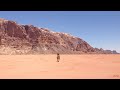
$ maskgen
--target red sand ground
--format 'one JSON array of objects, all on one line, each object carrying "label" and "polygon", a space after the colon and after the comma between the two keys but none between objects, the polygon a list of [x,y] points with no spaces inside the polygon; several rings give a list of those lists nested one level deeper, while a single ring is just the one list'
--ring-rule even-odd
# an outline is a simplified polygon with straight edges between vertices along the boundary
[{"label": "red sand ground", "polygon": [[120,55],[114,55],[110,54],[106,55],[89,55],[85,54],[87,55],[61,55],[61,59],[60,62],[56,62],[56,56],[58,55],[0,55],[0,79],[120,79]]}]

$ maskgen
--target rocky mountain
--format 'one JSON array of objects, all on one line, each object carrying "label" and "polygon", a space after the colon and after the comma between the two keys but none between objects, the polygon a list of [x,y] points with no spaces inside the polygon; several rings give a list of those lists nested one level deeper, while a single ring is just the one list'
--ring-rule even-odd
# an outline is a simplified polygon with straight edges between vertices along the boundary
[{"label": "rocky mountain", "polygon": [[103,50],[102,48],[98,49],[99,48],[94,48],[95,52],[101,54],[120,54],[115,50],[111,51],[113,50]]},{"label": "rocky mountain", "polygon": [[45,53],[52,54],[56,53],[71,54],[88,53],[118,53],[115,51],[111,51],[95,48],[94,48],[91,46],[85,41],[77,37],[75,37],[69,34],[64,33],[54,32],[45,28],[39,28],[32,25],[20,25],[13,21],[8,20],[0,18],[0,54],[42,54],[40,53],[45,54]]}]

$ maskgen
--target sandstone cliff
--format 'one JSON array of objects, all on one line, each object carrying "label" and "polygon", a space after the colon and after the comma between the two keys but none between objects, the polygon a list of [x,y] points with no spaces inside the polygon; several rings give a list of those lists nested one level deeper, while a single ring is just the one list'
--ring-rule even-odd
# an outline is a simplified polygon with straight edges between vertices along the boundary
[{"label": "sandstone cliff", "polygon": [[94,48],[91,46],[85,41],[77,37],[75,37],[71,35],[64,33],[53,32],[53,31],[43,28],[39,28],[32,25],[20,25],[13,21],[6,20],[1,18],[0,21],[0,54],[35,54],[46,53],[50,54],[55,53],[72,54],[87,53],[118,53],[115,51],[108,51],[96,48]]}]

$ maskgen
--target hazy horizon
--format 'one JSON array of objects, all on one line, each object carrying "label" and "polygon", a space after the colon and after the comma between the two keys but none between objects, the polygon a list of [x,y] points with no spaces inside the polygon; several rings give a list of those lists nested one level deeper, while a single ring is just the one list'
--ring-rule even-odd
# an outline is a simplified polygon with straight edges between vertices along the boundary
[{"label": "hazy horizon", "polygon": [[0,18],[4,18],[4,19],[16,21],[19,24],[29,24],[33,25],[37,27],[47,28],[53,31],[57,32],[61,32],[68,33],[74,36],[76,36],[84,40],[90,44],[92,46],[98,48],[103,48],[104,50],[108,49],[109,50],[115,50],[120,53],[120,47],[119,49],[120,39],[120,11],[0,11]]}]

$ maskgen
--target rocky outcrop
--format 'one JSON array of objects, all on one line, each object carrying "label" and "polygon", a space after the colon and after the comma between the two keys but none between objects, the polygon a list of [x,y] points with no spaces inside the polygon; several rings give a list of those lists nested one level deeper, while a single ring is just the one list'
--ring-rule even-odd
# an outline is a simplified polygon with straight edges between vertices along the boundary
[{"label": "rocky outcrop", "polygon": [[118,54],[120,53],[116,52],[116,50],[111,51],[113,50],[105,50],[101,48],[100,49],[96,48],[94,48],[94,49],[96,53],[105,54]]},{"label": "rocky outcrop", "polygon": [[[0,54],[3,54],[4,51],[6,54],[23,54],[47,53],[63,53],[65,54],[74,53],[72,54],[77,53],[118,53],[115,51],[111,52],[106,50],[95,48],[94,48],[88,44],[88,43],[81,39],[77,37],[75,37],[69,34],[63,33],[54,32],[44,28],[39,28],[32,25],[20,25],[13,21],[6,20],[4,19],[0,19]],[[13,52],[14,50],[14,53]]]}]

